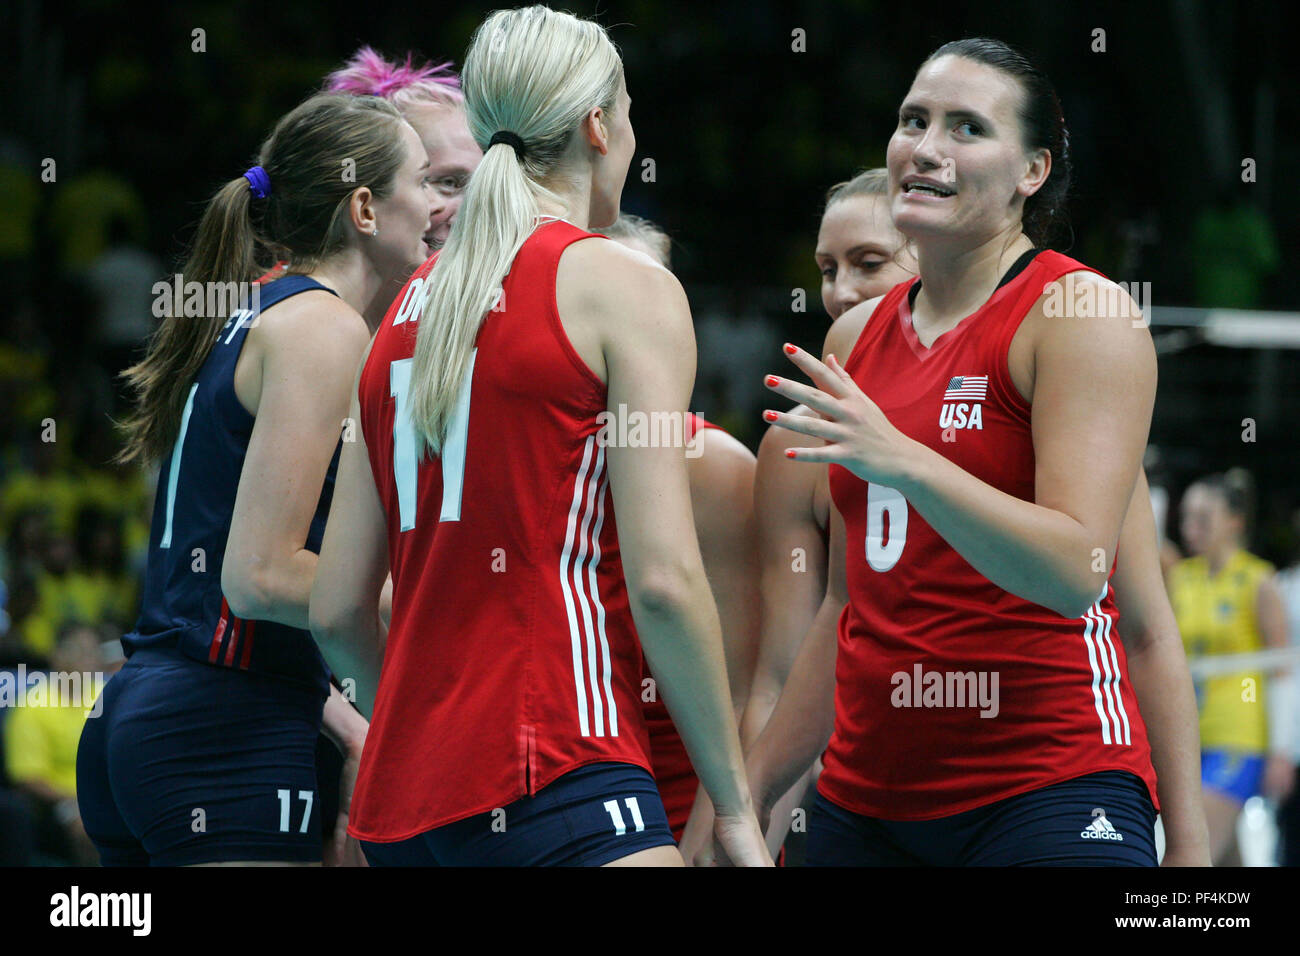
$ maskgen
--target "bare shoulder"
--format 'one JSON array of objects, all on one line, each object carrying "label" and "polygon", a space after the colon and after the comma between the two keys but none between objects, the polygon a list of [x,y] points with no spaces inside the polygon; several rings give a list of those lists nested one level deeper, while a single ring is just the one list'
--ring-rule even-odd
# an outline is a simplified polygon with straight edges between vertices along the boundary
[{"label": "bare shoulder", "polygon": [[702,504],[706,511],[698,515],[711,522],[725,522],[729,525],[743,524],[751,511],[756,463],[756,458],[744,444],[725,431],[714,428],[702,428],[696,433],[694,450],[688,449],[688,473],[692,496],[697,508]]},{"label": "bare shoulder", "polygon": [[[755,492],[756,504],[762,519],[774,526],[792,517],[801,520],[815,513],[817,485],[825,470],[790,461],[785,455],[789,448],[804,448],[821,444],[820,440],[773,424],[769,427],[760,443],[755,476]],[[805,406],[800,405],[790,410],[789,414],[807,417],[819,417]]]},{"label": "bare shoulder", "polygon": [[250,336],[256,336],[263,348],[270,350],[282,348],[319,354],[341,349],[355,356],[365,349],[370,338],[369,330],[360,314],[340,298],[323,290],[309,290],[286,299],[258,317]]},{"label": "bare shoulder", "polygon": [[600,313],[617,312],[670,299],[685,302],[685,293],[676,277],[648,256],[605,237],[590,237],[571,243],[561,254],[557,274],[557,304],[565,317],[573,308]]},{"label": "bare shoulder", "polygon": [[699,428],[695,437],[701,452],[698,460],[702,463],[708,461],[717,474],[739,475],[744,474],[751,478],[756,461],[755,455],[739,440],[724,430],[717,428]]},{"label": "bare shoulder", "polygon": [[1010,345],[1009,364],[1027,371],[1029,401],[1036,404],[1050,368],[1055,393],[1070,394],[1082,389],[1096,396],[1098,389],[1113,398],[1135,393],[1153,393],[1156,385],[1156,350],[1144,314],[1124,287],[1094,272],[1071,272],[1044,287]]},{"label": "bare shoulder", "polygon": [[[758,460],[766,468],[781,464],[790,465],[789,460],[785,456],[785,451],[790,448],[807,447],[818,440],[778,425],[769,426],[760,442]],[[798,405],[788,410],[787,414],[803,417],[820,417],[805,405]]]},{"label": "bare shoulder", "polygon": [[862,302],[845,312],[833,322],[824,342],[823,355],[834,354],[841,363],[847,359],[872,314],[883,299],[884,295]]},{"label": "bare shoulder", "polygon": [[[1099,321],[1084,325],[1084,330],[1128,330],[1139,333],[1133,338],[1148,337],[1148,318],[1144,313],[1143,308],[1123,285],[1091,271],[1079,270],[1067,273],[1045,286],[1042,293],[1031,310],[1030,316],[1039,319],[1090,319]],[[1070,324],[1063,322],[1055,325],[1066,326]]]}]

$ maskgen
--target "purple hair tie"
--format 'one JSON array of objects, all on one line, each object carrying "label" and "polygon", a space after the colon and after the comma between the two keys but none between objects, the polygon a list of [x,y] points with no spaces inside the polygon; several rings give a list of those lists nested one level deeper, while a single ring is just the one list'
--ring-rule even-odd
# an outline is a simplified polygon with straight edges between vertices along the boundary
[{"label": "purple hair tie", "polygon": [[269,177],[263,166],[255,165],[243,174],[248,181],[253,196],[260,199],[265,198],[270,194],[271,186]]}]

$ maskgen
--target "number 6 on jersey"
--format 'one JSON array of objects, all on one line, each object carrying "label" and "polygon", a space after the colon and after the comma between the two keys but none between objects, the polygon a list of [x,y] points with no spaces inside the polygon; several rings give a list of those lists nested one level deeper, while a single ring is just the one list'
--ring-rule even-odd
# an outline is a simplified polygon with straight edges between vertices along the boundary
[{"label": "number 6 on jersey", "polygon": [[[887,572],[897,563],[905,547],[909,506],[902,494],[895,489],[868,482],[865,547],[868,564],[875,572]],[[884,518],[888,515],[888,531],[884,526]]]}]

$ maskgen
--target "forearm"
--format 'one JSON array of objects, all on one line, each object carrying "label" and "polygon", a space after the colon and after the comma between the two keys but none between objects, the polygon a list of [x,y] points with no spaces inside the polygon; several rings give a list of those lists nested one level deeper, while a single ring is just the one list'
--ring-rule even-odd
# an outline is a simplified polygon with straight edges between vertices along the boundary
[{"label": "forearm", "polygon": [[1161,815],[1168,846],[1183,849],[1208,846],[1208,833],[1201,799],[1200,754],[1197,707],[1180,637],[1175,626],[1156,633],[1128,653],[1128,671],[1147,731],[1153,765],[1157,776]]},{"label": "forearm", "polygon": [[[922,444],[913,441],[905,472],[897,487],[908,503],[942,538],[982,575],[1003,590],[1072,618],[1079,617],[1102,590],[1113,559],[1114,543],[1092,540],[1083,524],[1062,512],[1014,497],[987,484]],[[1101,549],[1103,570],[1097,570],[1095,549]]]},{"label": "forearm", "polygon": [[719,620],[702,573],[690,596],[681,600],[644,602],[634,599],[631,606],[645,656],[694,769],[720,816],[738,814],[749,810],[750,800],[723,655]]},{"label": "forearm", "polygon": [[793,787],[827,745],[834,727],[835,664],[837,649],[837,624],[842,607],[828,599],[819,611],[804,641],[780,697],[761,734],[747,755],[747,770],[755,802],[759,811],[770,811],[781,797]]},{"label": "forearm", "polygon": [[322,730],[344,754],[360,754],[368,727],[368,723],[362,714],[347,701],[337,687],[331,685],[330,694],[324,706],[322,720]]},{"label": "forearm", "polygon": [[278,565],[252,570],[236,566],[227,568],[223,575],[223,590],[233,613],[238,617],[248,620],[270,621],[301,629],[309,629],[308,613],[312,588],[319,556],[308,549],[298,549]]},{"label": "forearm", "polygon": [[337,650],[343,660],[350,660],[374,677],[378,675],[382,666],[384,636],[387,630],[377,606],[369,606],[369,601],[338,602],[335,595],[317,594],[317,605],[312,608],[310,620],[312,634],[318,644],[329,654]]},{"label": "forearm", "polygon": [[760,643],[752,682],[741,725],[741,741],[747,753],[753,746],[772,715],[805,638],[816,619],[827,591],[826,554],[827,545],[824,540],[817,542],[818,551],[806,555],[807,565],[794,572],[788,559],[768,565],[761,580],[762,590]]},{"label": "forearm", "polygon": [[740,735],[743,748],[747,751],[754,745],[772,715],[780,696],[781,689],[774,676],[770,673],[759,670],[756,674],[740,723]]}]

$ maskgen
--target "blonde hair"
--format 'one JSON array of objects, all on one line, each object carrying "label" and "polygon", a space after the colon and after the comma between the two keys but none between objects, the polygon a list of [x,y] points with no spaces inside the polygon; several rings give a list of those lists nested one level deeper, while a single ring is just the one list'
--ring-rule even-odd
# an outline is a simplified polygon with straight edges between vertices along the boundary
[{"label": "blonde hair", "polygon": [[671,270],[671,254],[672,242],[667,233],[652,221],[632,213],[621,212],[614,224],[601,230],[604,235],[615,240],[629,239],[643,244],[665,269]]},{"label": "blonde hair", "polygon": [[883,196],[888,195],[888,172],[885,167],[866,169],[856,174],[852,179],[833,185],[827,192],[825,206],[826,211],[836,202],[860,195]]},{"label": "blonde hair", "polygon": [[[495,12],[474,32],[461,76],[468,128],[485,155],[467,184],[459,214],[429,280],[429,294],[419,323],[411,373],[411,418],[416,432],[418,457],[441,448],[484,316],[499,300],[502,283],[516,255],[537,224],[540,198],[559,204],[559,198],[543,184],[563,176],[562,162],[575,131],[592,107],[613,111],[622,82],[622,64],[616,48],[600,25],[540,6]],[[525,143],[522,159],[508,143],[489,144],[498,130],[513,133]]]}]

